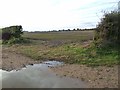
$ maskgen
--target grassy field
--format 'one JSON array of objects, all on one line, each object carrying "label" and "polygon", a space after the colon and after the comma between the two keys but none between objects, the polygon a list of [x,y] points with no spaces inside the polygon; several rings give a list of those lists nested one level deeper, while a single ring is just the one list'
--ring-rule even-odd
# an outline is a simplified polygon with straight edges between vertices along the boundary
[{"label": "grassy field", "polygon": [[91,39],[93,38],[93,33],[94,35],[93,31],[71,31],[67,32],[69,31],[63,31],[65,32],[62,31],[60,32],[49,32],[35,33],[27,33],[29,32],[25,33],[24,33],[23,37],[31,39],[42,40],[73,40],[71,41],[76,40],[78,41]]},{"label": "grassy field", "polygon": [[115,49],[104,48],[102,49],[95,48],[93,43],[92,40],[94,35],[94,31],[73,31],[75,32],[69,31],[71,32],[55,32],[37,33],[24,33],[23,37],[28,39],[32,42],[28,44],[13,45],[10,49],[22,54],[32,58],[35,60],[42,60],[40,61],[47,60],[57,60],[62,61],[66,63],[72,63],[83,64],[95,66],[104,65],[112,66],[110,65],[118,64],[118,51]]}]

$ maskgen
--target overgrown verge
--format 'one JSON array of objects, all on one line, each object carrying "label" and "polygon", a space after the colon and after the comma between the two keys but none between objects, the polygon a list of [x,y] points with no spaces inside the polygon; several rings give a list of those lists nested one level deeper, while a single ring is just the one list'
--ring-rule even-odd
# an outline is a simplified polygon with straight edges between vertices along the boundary
[{"label": "overgrown verge", "polygon": [[120,27],[119,23],[120,17],[120,12],[118,11],[113,11],[109,13],[105,13],[103,18],[102,18],[100,23],[98,24],[97,29],[95,32],[94,43],[95,46],[94,47],[98,49],[96,51],[100,53],[102,58],[102,55],[111,55],[108,57],[105,58],[108,59],[111,57],[111,58],[115,56],[116,56],[116,59],[113,58],[113,62],[114,61],[117,59],[118,64],[120,64],[120,45],[119,47],[120,43]]}]

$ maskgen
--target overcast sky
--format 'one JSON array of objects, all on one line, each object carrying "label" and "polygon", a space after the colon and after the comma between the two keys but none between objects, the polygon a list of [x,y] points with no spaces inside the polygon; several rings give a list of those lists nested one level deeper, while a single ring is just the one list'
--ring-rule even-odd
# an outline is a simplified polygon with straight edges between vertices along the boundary
[{"label": "overcast sky", "polygon": [[43,31],[64,29],[83,28],[94,28],[99,21],[103,14],[103,11],[110,11],[115,9],[116,7],[117,9],[117,2],[120,0],[0,0],[0,28],[13,25],[22,25],[24,30],[27,31]]}]

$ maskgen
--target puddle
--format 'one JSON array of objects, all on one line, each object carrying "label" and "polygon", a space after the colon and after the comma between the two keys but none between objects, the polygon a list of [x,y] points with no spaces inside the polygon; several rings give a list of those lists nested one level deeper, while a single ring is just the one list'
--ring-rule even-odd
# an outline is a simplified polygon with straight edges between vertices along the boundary
[{"label": "puddle", "polygon": [[60,66],[58,65],[63,65],[64,63],[63,62],[55,61],[47,61],[42,63],[45,64],[51,67]]},{"label": "puddle", "polygon": [[22,70],[16,71],[14,70],[9,72],[2,70],[0,70],[0,81],[2,81],[2,86],[0,86],[0,88],[85,88],[86,86],[86,84],[80,80],[67,77],[64,77],[56,76],[56,74],[51,71],[48,67],[49,66],[53,66],[60,65],[64,64],[62,62],[52,61],[46,61],[48,62],[44,62],[41,64],[35,64],[32,66],[29,65],[25,68],[20,69]]}]

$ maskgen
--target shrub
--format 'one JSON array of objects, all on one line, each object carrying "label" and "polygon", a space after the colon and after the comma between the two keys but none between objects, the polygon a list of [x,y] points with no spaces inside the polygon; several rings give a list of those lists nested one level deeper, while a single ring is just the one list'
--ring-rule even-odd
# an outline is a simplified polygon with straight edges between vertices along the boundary
[{"label": "shrub", "polygon": [[21,34],[23,34],[22,30],[22,26],[21,25],[19,26],[13,26],[2,28],[2,36],[3,44],[9,43],[8,44],[16,43],[20,43],[23,39],[21,36]]},{"label": "shrub", "polygon": [[110,44],[112,45],[113,43],[115,46],[116,42],[117,44],[120,43],[120,27],[118,22],[120,19],[120,12],[115,11],[111,11],[113,12],[107,13],[104,14],[104,18],[102,18],[100,23],[99,23],[95,32],[95,35],[94,40],[96,45],[98,46]]}]

